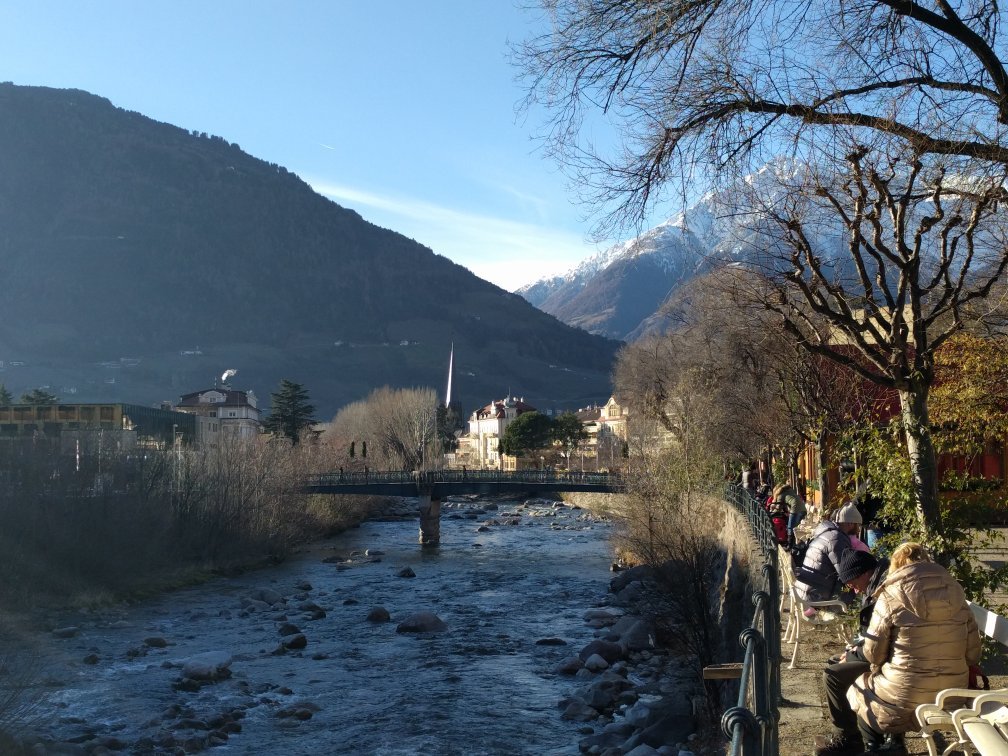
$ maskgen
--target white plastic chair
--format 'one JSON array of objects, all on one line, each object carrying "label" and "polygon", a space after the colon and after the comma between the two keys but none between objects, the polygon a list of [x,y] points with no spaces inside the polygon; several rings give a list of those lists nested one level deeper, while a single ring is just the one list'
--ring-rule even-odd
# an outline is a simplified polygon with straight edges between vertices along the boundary
[{"label": "white plastic chair", "polygon": [[[958,731],[953,717],[960,711],[959,718],[965,721],[967,717],[985,717],[993,710],[1000,709],[1008,689],[993,691],[950,688],[939,692],[934,703],[920,704],[916,710],[916,717],[921,728],[920,733],[927,745],[930,756],[945,756],[953,751],[974,752],[974,746],[966,737],[966,733]],[[1008,645],[1008,620],[970,601],[970,607],[981,633],[1003,645]],[[955,741],[951,743],[939,754],[934,738],[936,732],[956,733]],[[969,728],[983,740],[983,733],[991,735],[986,725],[977,724]],[[1008,725],[994,725],[1002,731],[1008,731]],[[998,745],[993,741],[987,741],[992,745]]]},{"label": "white plastic chair", "polygon": [[794,584],[794,576],[791,566],[791,556],[789,551],[782,546],[778,545],[779,584],[781,597],[780,600],[779,613],[783,618],[785,603],[789,603],[788,614],[788,624],[785,630],[784,637],[789,639],[790,635],[790,628],[793,617],[793,604],[790,604],[791,598],[791,589]]},{"label": "white plastic chair", "polygon": [[1008,690],[982,692],[976,696],[971,707],[958,710],[952,713],[952,719],[959,741],[957,745],[965,752],[975,752],[983,756],[1008,756]]},{"label": "white plastic chair", "polygon": [[[953,714],[959,711],[974,712],[973,707],[976,699],[982,695],[990,693],[1003,693],[1008,691],[988,691],[969,689],[949,688],[939,692],[934,703],[921,704],[916,709],[916,717],[921,729],[920,733],[927,745],[929,756],[943,756],[956,751],[970,752],[968,742],[964,744],[959,736],[953,720]],[[934,737],[937,732],[956,733],[956,737],[939,753]]]},{"label": "white plastic chair", "polygon": [[[822,601],[805,601],[798,595],[796,587],[793,583],[790,589],[790,615],[784,641],[795,643],[789,669],[794,669],[798,656],[802,626],[806,625],[809,629],[816,628],[833,628],[839,641],[844,644],[848,639],[846,622],[849,618],[848,606],[838,598]],[[814,608],[816,613],[808,617],[804,612],[810,608]]]}]

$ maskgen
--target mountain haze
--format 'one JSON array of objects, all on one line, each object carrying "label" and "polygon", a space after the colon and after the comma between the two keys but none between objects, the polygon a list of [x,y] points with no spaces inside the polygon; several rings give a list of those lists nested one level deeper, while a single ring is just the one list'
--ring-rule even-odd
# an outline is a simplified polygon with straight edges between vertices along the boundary
[{"label": "mountain haze", "polygon": [[108,100],[80,91],[15,86],[0,84],[0,274],[4,294],[0,301],[0,380],[14,393],[42,384],[67,400],[155,402],[209,386],[228,367],[240,371],[233,384],[266,398],[283,376],[306,385],[322,418],[379,385],[444,387],[450,343],[456,344],[455,395],[467,410],[512,391],[545,406],[606,398],[610,363],[619,344],[572,328],[400,234],[373,225],[313,191],[305,182],[281,167],[252,157],[226,140],[180,129],[113,106]]}]

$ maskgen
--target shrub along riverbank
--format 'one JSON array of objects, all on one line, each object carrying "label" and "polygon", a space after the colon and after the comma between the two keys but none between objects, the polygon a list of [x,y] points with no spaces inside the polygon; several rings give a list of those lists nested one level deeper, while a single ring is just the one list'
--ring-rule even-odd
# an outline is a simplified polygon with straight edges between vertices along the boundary
[{"label": "shrub along riverbank", "polygon": [[95,448],[85,455],[46,444],[28,443],[9,445],[0,450],[0,571],[7,579],[0,584],[0,607],[11,613],[54,602],[89,604],[158,591],[215,573],[283,559],[298,545],[355,525],[367,516],[371,502],[360,498],[307,496],[298,491],[299,481],[322,465],[320,449],[277,442],[234,442],[205,451]]}]

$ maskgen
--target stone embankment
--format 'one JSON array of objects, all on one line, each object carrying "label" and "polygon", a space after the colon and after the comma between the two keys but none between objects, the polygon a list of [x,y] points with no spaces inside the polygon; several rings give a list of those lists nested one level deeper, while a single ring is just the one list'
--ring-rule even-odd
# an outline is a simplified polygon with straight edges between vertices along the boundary
[{"label": "stone embankment", "polygon": [[646,567],[636,567],[619,574],[612,580],[606,606],[586,611],[584,620],[596,630],[597,638],[557,666],[556,673],[572,676],[579,685],[569,697],[560,702],[563,718],[586,723],[579,744],[580,752],[605,756],[668,756],[693,756],[688,744],[699,737],[695,730],[694,701],[698,693],[695,673],[687,662],[668,650],[655,647],[655,627],[647,620],[642,601],[647,593],[646,582],[652,571]]}]

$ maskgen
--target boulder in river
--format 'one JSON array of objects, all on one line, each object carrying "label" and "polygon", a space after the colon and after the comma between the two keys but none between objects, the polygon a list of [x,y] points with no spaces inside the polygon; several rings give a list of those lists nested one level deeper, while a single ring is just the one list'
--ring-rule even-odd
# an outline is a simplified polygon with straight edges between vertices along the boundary
[{"label": "boulder in river", "polygon": [[270,604],[262,601],[253,599],[249,597],[244,597],[241,601],[242,609],[244,613],[255,612],[267,612],[272,608]]},{"label": "boulder in river", "polygon": [[617,594],[633,582],[639,582],[653,577],[655,571],[652,567],[645,565],[640,565],[624,571],[616,575],[610,582],[610,592]]},{"label": "boulder in river", "polygon": [[569,703],[562,714],[562,719],[570,721],[584,722],[591,721],[598,718],[600,713],[583,702],[575,700]]},{"label": "boulder in river", "polygon": [[547,638],[543,638],[536,641],[534,645],[549,646],[562,646],[567,645],[566,641],[560,638],[552,637]]},{"label": "boulder in river", "polygon": [[571,656],[561,662],[554,670],[556,674],[573,675],[584,667],[584,663],[578,656]]},{"label": "boulder in river", "polygon": [[427,611],[423,611],[412,614],[399,623],[396,629],[396,633],[412,633],[443,632],[448,629],[447,624],[432,612]]},{"label": "boulder in river", "polygon": [[579,654],[580,658],[585,661],[594,654],[597,654],[610,664],[617,661],[623,657],[624,651],[620,644],[613,642],[602,640],[594,640],[589,643],[583,648]]},{"label": "boulder in river", "polygon": [[367,621],[375,623],[382,623],[390,621],[390,614],[386,608],[381,606],[379,606],[371,609],[367,616]]},{"label": "boulder in river", "polygon": [[623,746],[626,752],[630,752],[639,745],[645,744],[657,749],[669,743],[682,742],[694,730],[694,724],[692,716],[686,715],[668,714],[650,726],[639,731],[625,742]]},{"label": "boulder in river", "polygon": [[191,657],[183,663],[183,676],[192,680],[209,681],[230,678],[231,655],[222,651],[209,651]]},{"label": "boulder in river", "polygon": [[596,672],[607,669],[610,665],[603,657],[597,654],[593,654],[587,658],[584,663],[586,668],[591,671]]},{"label": "boulder in river", "polygon": [[260,601],[272,606],[283,603],[284,599],[282,595],[274,589],[268,588],[260,588],[251,592],[248,597],[254,601]]},{"label": "boulder in river", "polygon": [[583,617],[586,622],[599,621],[607,622],[608,624],[612,624],[618,621],[623,615],[623,610],[603,608],[588,609],[584,614]]},{"label": "boulder in river", "polygon": [[627,756],[659,756],[659,751],[646,744],[641,744],[636,747],[627,753]]},{"label": "boulder in river", "polygon": [[300,633],[299,633],[285,637],[282,641],[282,647],[288,650],[297,650],[304,649],[307,645],[307,639],[305,635]]},{"label": "boulder in river", "polygon": [[399,571],[397,574],[398,577],[407,578],[411,578],[416,577],[416,573],[414,571],[411,567],[407,566]]}]

